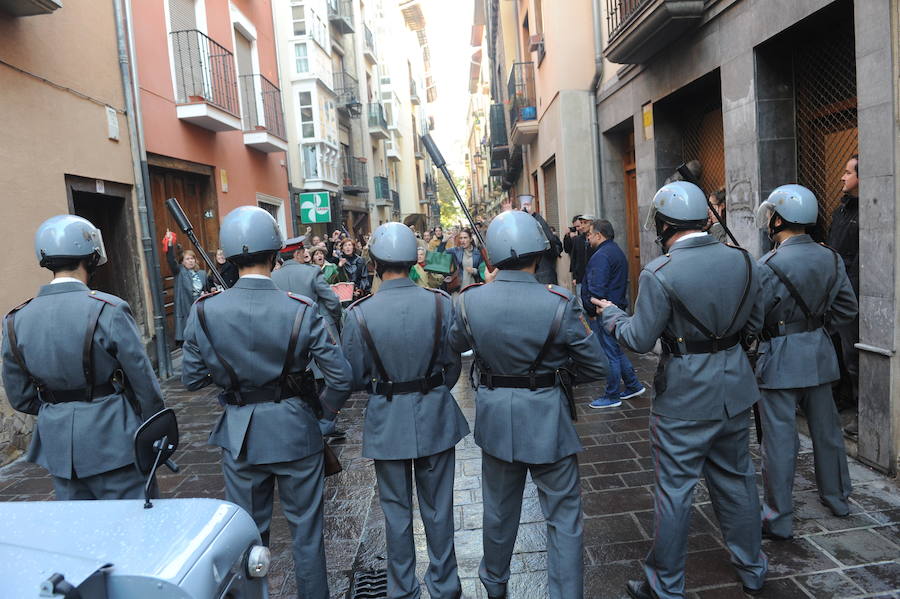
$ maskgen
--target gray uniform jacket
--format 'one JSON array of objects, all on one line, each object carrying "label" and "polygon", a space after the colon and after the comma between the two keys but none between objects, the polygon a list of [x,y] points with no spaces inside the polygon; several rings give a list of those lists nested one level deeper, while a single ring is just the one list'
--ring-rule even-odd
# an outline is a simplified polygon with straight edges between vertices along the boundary
[{"label": "gray uniform jacket", "polygon": [[39,415],[26,459],[44,467],[54,476],[69,479],[73,474],[85,478],[129,465],[134,461],[133,435],[142,420],[163,409],[162,394],[128,304],[116,296],[90,290],[80,281],[43,285],[37,297],[16,313],[14,322],[17,339],[28,371],[52,390],[68,390],[86,388],[86,380],[83,370],[83,352],[89,317],[99,301],[103,304],[93,336],[91,354],[95,385],[108,383],[116,370],[122,369],[133,397],[133,405],[122,391],[106,396],[95,396],[92,402],[42,403],[32,382],[19,366],[11,351],[4,322],[3,355],[3,381],[9,401],[17,411]]},{"label": "gray uniform jacket", "polygon": [[[451,332],[451,346],[458,353],[473,348],[480,359],[497,375],[524,376],[544,345],[560,301],[566,303],[561,328],[535,374],[552,373],[563,367],[571,369],[579,382],[597,380],[605,377],[608,370],[606,357],[573,295],[562,287],[539,284],[533,275],[523,271],[501,270],[494,281],[488,284],[468,287],[457,301],[465,301],[467,318],[474,338],[474,348],[468,338],[459,307]],[[568,404],[561,386],[548,388],[528,389],[478,386],[476,398],[475,442],[488,454],[504,461],[536,464],[553,463],[582,449],[570,416]]]},{"label": "gray uniform jacket", "polygon": [[[271,279],[241,277],[232,289],[203,298],[207,327],[212,339],[207,338],[200,325],[195,304],[191,311],[185,331],[182,381],[189,390],[196,390],[212,383],[224,388],[229,388],[229,377],[216,355],[210,342],[235,371],[242,390],[264,388],[277,382],[282,371],[293,325],[298,309],[305,310],[295,351],[292,372],[303,373],[313,356],[322,370],[327,386],[321,401],[327,404],[326,415],[340,409],[350,394],[349,369],[337,341],[328,330],[314,303],[309,299],[280,291]],[[323,450],[323,443],[317,419],[309,406],[298,397],[280,401],[241,406],[225,405],[225,411],[210,436],[209,443],[228,450],[235,459],[244,459],[251,464],[266,464],[298,460]]]},{"label": "gray uniform jacket", "polygon": [[[764,301],[766,326],[805,320],[804,314],[785,286],[767,264],[773,264],[783,272],[800,293],[810,310],[816,315],[825,315],[831,325],[840,326],[853,322],[858,312],[858,304],[842,260],[832,249],[815,243],[808,234],[789,238],[760,259],[761,291]],[[818,329],[779,336],[760,343],[756,374],[760,389],[786,389],[810,387],[832,382],[841,378],[834,345],[823,327]]]},{"label": "gray uniform jacket", "polygon": [[[362,456],[383,460],[413,459],[437,454],[452,447],[469,432],[468,425],[450,390],[456,383],[462,370],[460,356],[449,347],[449,336],[453,318],[452,300],[443,292],[421,288],[407,278],[384,281],[377,293],[353,304],[346,315],[342,336],[343,349],[352,369],[354,390],[361,390],[380,377],[371,354],[362,336],[355,312],[360,312],[372,337],[386,372],[394,382],[410,381],[444,370],[446,383],[424,394],[420,392],[394,394],[390,401],[384,396],[370,392],[365,415]],[[442,328],[438,344],[438,353],[431,373],[425,373],[430,360],[434,341],[436,293],[442,310]]]},{"label": "gray uniform jacket", "polygon": [[[722,337],[741,332],[756,334],[762,329],[763,313],[759,268],[752,260],[750,285],[744,305],[737,310],[747,282],[747,263],[744,250],[722,244],[709,235],[676,241],[667,254],[652,261],[642,270],[634,313],[631,317],[613,305],[602,312],[604,326],[615,334],[620,343],[639,353],[648,353],[663,334],[696,342],[707,340],[705,335],[672,307],[672,302],[660,279],[667,281],[687,308],[708,328]],[[750,408],[760,396],[750,364],[740,345],[718,352],[674,356],[666,352],[661,356],[654,382],[656,394],[652,404],[652,412],[661,416],[685,420],[716,421],[733,417]]]},{"label": "gray uniform jacket", "polygon": [[279,270],[273,271],[272,279],[281,290],[308,297],[316,302],[321,313],[328,316],[333,324],[338,325],[341,319],[341,305],[337,296],[331,288],[325,281],[320,268],[314,265],[302,264],[292,259],[285,261]]}]

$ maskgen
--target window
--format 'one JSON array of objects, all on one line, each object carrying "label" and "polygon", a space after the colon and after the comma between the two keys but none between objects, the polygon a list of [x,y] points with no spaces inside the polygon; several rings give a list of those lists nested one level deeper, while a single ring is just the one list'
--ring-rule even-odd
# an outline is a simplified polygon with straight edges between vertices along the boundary
[{"label": "window", "polygon": [[295,55],[296,71],[300,74],[309,72],[309,63],[306,43],[297,43],[295,46]]},{"label": "window", "polygon": [[314,124],[312,96],[310,92],[299,92],[300,110],[301,136],[304,138],[311,138],[315,137],[315,129]]},{"label": "window", "polygon": [[298,6],[292,6],[292,15],[294,36],[303,36],[307,34],[305,11],[304,7],[302,5]]},{"label": "window", "polygon": [[310,10],[309,19],[310,23],[309,34],[316,43],[324,50],[328,53],[327,27],[325,23],[314,11]]},{"label": "window", "polygon": [[313,144],[302,144],[301,147],[304,166],[304,176],[308,179],[319,179],[318,158],[317,147]]}]

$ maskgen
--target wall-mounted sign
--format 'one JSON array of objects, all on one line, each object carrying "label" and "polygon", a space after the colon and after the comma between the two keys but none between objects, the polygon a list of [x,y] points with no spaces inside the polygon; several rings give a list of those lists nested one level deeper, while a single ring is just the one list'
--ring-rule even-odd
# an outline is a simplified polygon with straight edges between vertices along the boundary
[{"label": "wall-mounted sign", "polygon": [[301,222],[305,224],[328,223],[332,221],[330,201],[330,196],[328,192],[316,192],[312,193],[300,193],[300,212]]}]

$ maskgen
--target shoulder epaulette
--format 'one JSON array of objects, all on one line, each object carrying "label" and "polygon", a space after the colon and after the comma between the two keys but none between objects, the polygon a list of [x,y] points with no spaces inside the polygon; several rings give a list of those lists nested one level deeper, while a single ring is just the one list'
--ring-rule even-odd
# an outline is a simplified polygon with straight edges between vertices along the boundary
[{"label": "shoulder epaulette", "polygon": [[440,289],[435,288],[425,287],[426,290],[431,292],[434,293],[442,295],[448,298],[451,298],[451,295],[445,291]]},{"label": "shoulder epaulette", "polygon": [[8,316],[11,314],[15,313],[23,308],[31,302],[34,298],[30,298],[12,309],[5,315]]},{"label": "shoulder epaulette", "polygon": [[216,289],[211,291],[210,291],[201,295],[196,301],[202,301],[219,294],[221,290]]},{"label": "shoulder epaulette", "polygon": [[287,296],[295,300],[305,304],[308,306],[312,304],[306,297],[287,291]]},{"label": "shoulder epaulette", "polygon": [[374,294],[370,294],[362,297],[356,300],[347,307],[347,310],[350,310],[354,308],[366,300],[372,297],[373,297]]},{"label": "shoulder epaulette", "polygon": [[777,252],[777,249],[772,249],[774,250],[771,250],[760,259],[760,263],[764,264],[768,262]]},{"label": "shoulder epaulette", "polygon": [[645,268],[647,271],[654,273],[660,270],[660,269],[672,260],[668,253],[655,259],[646,265]]},{"label": "shoulder epaulette", "polygon": [[117,304],[106,297],[100,294],[95,290],[90,290],[88,296],[96,300],[101,301],[109,305],[115,306]]},{"label": "shoulder epaulette", "polygon": [[556,286],[549,284],[545,286],[548,291],[565,299],[568,301],[573,297],[568,291],[561,287]]},{"label": "shoulder epaulette", "polygon": [[828,245],[824,242],[819,242],[819,245],[835,253],[838,253],[836,249]]},{"label": "shoulder epaulette", "polygon": [[482,282],[478,282],[476,283],[472,283],[464,287],[460,290],[460,293],[467,291],[469,289],[480,286],[484,285],[484,283]]}]

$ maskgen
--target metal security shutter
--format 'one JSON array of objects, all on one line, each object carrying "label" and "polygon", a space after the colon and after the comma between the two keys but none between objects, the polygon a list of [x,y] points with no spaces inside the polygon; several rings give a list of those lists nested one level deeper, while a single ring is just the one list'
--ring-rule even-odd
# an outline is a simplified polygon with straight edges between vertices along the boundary
[{"label": "metal security shutter", "polygon": [[245,129],[250,129],[252,123],[259,123],[257,104],[257,80],[253,77],[251,41],[244,36],[239,30],[234,28],[235,49],[241,94],[242,112]]},{"label": "metal security shutter", "polygon": [[[204,87],[201,72],[201,61],[199,40],[197,34],[175,33],[172,37],[172,58],[175,65],[176,85],[175,93],[177,102],[187,102],[190,96],[203,95]],[[168,0],[169,4],[170,32],[185,32],[197,29],[197,23],[195,5],[195,0]]]},{"label": "metal security shutter", "polygon": [[544,206],[542,211],[542,215],[550,226],[555,228],[558,232],[560,230],[558,200],[557,179],[555,159],[543,167],[544,181]]},{"label": "metal security shutter", "polygon": [[170,31],[179,31],[197,29],[196,13],[195,6],[195,0],[168,0],[169,4],[170,26]]}]

